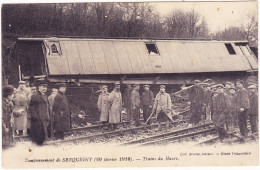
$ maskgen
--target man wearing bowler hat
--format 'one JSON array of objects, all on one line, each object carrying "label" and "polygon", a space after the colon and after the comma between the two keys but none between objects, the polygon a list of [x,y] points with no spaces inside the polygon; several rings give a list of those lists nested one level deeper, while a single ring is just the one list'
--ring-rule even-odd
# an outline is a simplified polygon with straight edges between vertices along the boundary
[{"label": "man wearing bowler hat", "polygon": [[[152,91],[149,90],[150,86],[148,85],[144,85],[144,90],[143,94],[141,98],[142,107],[143,109],[143,116],[145,123],[152,112],[152,110],[154,99],[154,95]],[[150,125],[150,119],[147,123],[147,125]]]},{"label": "man wearing bowler hat", "polygon": [[29,108],[29,112],[31,119],[31,129],[30,129],[32,141],[36,143],[38,145],[42,145],[47,139],[48,141],[48,133],[47,128],[49,124],[50,118],[49,114],[50,114],[49,106],[49,102],[47,97],[46,94],[47,89],[48,85],[47,82],[43,81],[42,81],[38,83],[38,89],[31,97],[30,105]]},{"label": "man wearing bowler hat", "polygon": [[64,133],[65,131],[70,129],[70,113],[68,101],[67,96],[66,98],[65,93],[67,88],[65,83],[59,83],[58,86],[59,87],[58,92],[55,97],[54,100],[53,106],[54,124],[54,136],[58,139],[64,139]]}]

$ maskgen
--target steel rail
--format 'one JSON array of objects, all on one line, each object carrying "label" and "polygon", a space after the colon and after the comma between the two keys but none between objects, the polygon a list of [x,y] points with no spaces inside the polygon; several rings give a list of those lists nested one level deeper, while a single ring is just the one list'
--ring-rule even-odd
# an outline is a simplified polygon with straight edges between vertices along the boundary
[{"label": "steel rail", "polygon": [[121,144],[124,145],[130,145],[143,143],[148,142],[152,140],[164,138],[168,136],[174,136],[172,135],[176,136],[180,134],[187,133],[191,131],[193,131],[197,129],[203,128],[213,125],[213,123],[205,123],[207,124],[197,125],[199,126],[190,127],[183,129],[170,132],[164,133],[141,139],[132,141],[125,143]]}]

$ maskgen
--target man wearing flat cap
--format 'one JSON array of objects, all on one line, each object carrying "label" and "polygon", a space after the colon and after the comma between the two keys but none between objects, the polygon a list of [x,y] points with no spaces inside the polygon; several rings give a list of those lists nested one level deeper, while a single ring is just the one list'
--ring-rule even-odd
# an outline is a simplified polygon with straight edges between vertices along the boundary
[{"label": "man wearing flat cap", "polygon": [[70,113],[68,100],[66,96],[65,95],[67,88],[65,83],[59,83],[58,86],[59,87],[58,92],[55,97],[54,100],[53,108],[54,122],[54,135],[56,138],[57,139],[64,139],[64,132],[70,129]]},{"label": "man wearing flat cap", "polygon": [[48,86],[48,84],[47,83],[43,81],[38,83],[38,88],[37,92],[32,95],[31,98],[29,109],[29,112],[31,120],[31,124],[30,135],[32,139],[32,141],[38,145],[42,145],[44,142],[48,140],[48,133],[47,128],[49,124],[50,118],[49,102],[47,96],[46,97],[46,93]]},{"label": "man wearing flat cap", "polygon": [[28,95],[25,90],[25,81],[19,81],[19,85],[14,97],[14,118],[15,130],[18,131],[19,135],[27,134],[26,133],[27,129],[28,109]]},{"label": "man wearing flat cap", "polygon": [[227,132],[225,128],[227,115],[230,114],[230,102],[228,97],[224,92],[224,86],[221,84],[217,84],[219,85],[216,85],[218,95],[215,98],[213,105],[213,114],[212,118],[214,126],[218,133],[219,137],[222,140],[220,141],[224,140],[225,137],[226,139]]},{"label": "man wearing flat cap", "polygon": [[200,86],[200,80],[194,80],[194,86],[189,89],[188,92],[188,99],[190,102],[191,103],[190,108],[190,123],[194,125],[199,123],[201,120],[201,116],[203,109],[203,104],[204,94],[203,90]]},{"label": "man wearing flat cap", "polygon": [[13,110],[14,106],[12,101],[14,97],[14,87],[10,85],[6,85],[3,87],[2,96],[3,94],[2,103],[2,148],[5,149],[9,147],[13,144],[14,134],[14,125]]},{"label": "man wearing flat cap", "polygon": [[230,90],[229,92],[231,86],[231,82],[227,81],[226,83],[225,81],[224,93],[228,95],[229,95]]},{"label": "man wearing flat cap", "polygon": [[237,94],[236,93],[236,87],[233,85],[231,85],[229,89],[229,95],[228,95],[231,106],[230,107],[230,117],[228,117],[228,123],[226,124],[231,125],[228,128],[229,131],[233,131],[235,127],[238,127],[238,121],[236,107]]},{"label": "man wearing flat cap", "polygon": [[[144,91],[141,98],[141,102],[143,110],[143,115],[145,123],[152,112],[152,109],[154,100],[154,96],[153,92],[149,89],[151,87],[148,85],[144,85]],[[150,125],[150,119],[147,123],[147,125]]]},{"label": "man wearing flat cap", "polygon": [[248,87],[249,91],[249,95],[250,107],[248,111],[249,118],[251,127],[251,131],[253,135],[254,134],[258,132],[258,103],[257,86],[253,84]]},{"label": "man wearing flat cap", "polygon": [[165,85],[160,85],[160,90],[158,94],[156,95],[154,104],[153,109],[153,114],[154,112],[156,113],[156,117],[158,124],[158,131],[161,131],[162,127],[161,126],[161,122],[166,122],[166,131],[169,131],[169,121],[172,120],[171,111],[171,104],[172,104],[170,95],[165,91]]},{"label": "man wearing flat cap", "polygon": [[237,80],[236,84],[237,88],[237,99],[236,104],[238,116],[238,122],[241,135],[245,138],[246,138],[248,134],[247,130],[247,114],[248,110],[250,107],[249,99],[247,90],[244,88],[243,83],[245,83],[241,80]]},{"label": "man wearing flat cap", "polygon": [[115,87],[113,91],[109,94],[109,102],[111,107],[109,111],[109,123],[111,124],[111,128],[112,130],[117,128],[117,124],[121,122],[122,120],[122,96],[120,90],[120,85],[119,83],[115,83]]},{"label": "man wearing flat cap", "polygon": [[99,121],[101,121],[104,127],[107,122],[108,124],[109,114],[109,96],[108,89],[106,85],[103,85],[102,88],[102,93],[100,93],[97,104],[98,109],[100,113],[100,117]]},{"label": "man wearing flat cap", "polygon": [[141,103],[139,91],[140,90],[140,86],[137,84],[134,85],[134,89],[131,93],[131,98],[132,114],[132,120],[135,125],[138,126],[140,125],[139,118],[140,120],[140,113]]}]

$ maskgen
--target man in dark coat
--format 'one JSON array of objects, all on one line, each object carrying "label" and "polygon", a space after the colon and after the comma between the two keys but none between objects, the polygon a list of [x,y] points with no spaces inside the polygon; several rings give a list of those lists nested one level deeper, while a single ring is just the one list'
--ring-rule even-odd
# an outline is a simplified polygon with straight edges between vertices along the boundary
[{"label": "man in dark coat", "polygon": [[257,89],[256,85],[250,85],[248,88],[250,93],[249,98],[250,103],[250,107],[248,111],[248,112],[251,128],[252,135],[253,134],[258,132],[258,96],[256,90]]},{"label": "man in dark coat", "polygon": [[238,121],[240,132],[243,137],[247,137],[247,118],[247,113],[250,106],[247,90],[243,87],[243,82],[242,80],[238,80],[236,84],[238,89],[237,92],[237,97],[236,104],[238,116]]},{"label": "man in dark coat", "polygon": [[54,99],[53,109],[54,121],[54,134],[57,139],[64,139],[64,133],[65,131],[70,129],[70,114],[68,100],[66,96],[65,97],[66,88],[66,84],[64,83],[60,83],[59,86],[59,90]]},{"label": "man in dark coat", "polygon": [[[144,90],[143,94],[141,98],[141,102],[143,111],[143,116],[145,123],[152,112],[153,104],[154,100],[154,96],[153,92],[149,90],[150,86],[148,85],[144,85]],[[150,125],[150,119],[147,123],[147,125]]]},{"label": "man in dark coat", "polygon": [[50,119],[49,112],[50,114],[49,108],[49,104],[48,99],[45,93],[46,93],[48,85],[48,84],[44,82],[41,82],[38,84],[38,88],[37,92],[32,95],[31,98],[29,109],[29,113],[31,118],[31,129],[30,129],[32,141],[39,145],[42,145],[47,139],[48,141],[48,133],[47,129]]},{"label": "man in dark coat", "polygon": [[14,97],[14,90],[13,86],[9,85],[5,85],[3,89],[2,110],[2,147],[3,149],[7,149],[9,147],[13,144],[14,134],[14,125],[13,110],[14,106],[12,101]]},{"label": "man in dark coat", "polygon": [[218,95],[214,98],[213,103],[213,116],[212,118],[214,126],[218,133],[221,140],[223,140],[226,136],[227,133],[225,129],[226,119],[228,114],[230,114],[230,102],[228,97],[224,92],[224,86],[220,84],[219,84],[216,86]]},{"label": "man in dark coat", "polygon": [[192,125],[199,123],[201,121],[201,117],[203,106],[204,93],[202,88],[199,85],[200,81],[199,80],[195,80],[194,82],[194,86],[193,87],[189,89],[189,93],[188,98],[191,104],[190,107],[190,115],[191,115],[190,119],[190,123],[194,124]]}]

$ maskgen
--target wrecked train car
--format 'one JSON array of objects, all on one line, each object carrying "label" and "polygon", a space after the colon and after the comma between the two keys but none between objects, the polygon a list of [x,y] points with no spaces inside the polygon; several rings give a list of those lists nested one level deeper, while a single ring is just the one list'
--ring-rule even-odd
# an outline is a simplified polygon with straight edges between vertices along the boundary
[{"label": "wrecked train car", "polygon": [[[21,80],[26,80],[33,76],[36,78],[47,78],[53,85],[57,82],[65,82],[69,84],[68,95],[72,101],[82,103],[79,107],[87,108],[87,112],[97,112],[95,107],[100,84],[109,84],[109,92],[113,89],[113,83],[118,82],[122,84],[134,83],[145,84],[153,84],[152,89],[155,94],[158,90],[159,84],[165,84],[169,92],[179,91],[182,84],[190,84],[195,79],[205,80],[209,78],[221,83],[227,81],[235,81],[237,78],[246,80],[250,76],[257,76],[258,72],[258,63],[257,59],[249,47],[247,41],[218,41],[192,40],[152,39],[101,39],[79,38],[18,38],[16,54],[18,60],[19,76]],[[124,86],[122,86],[122,93],[124,90]]]}]

